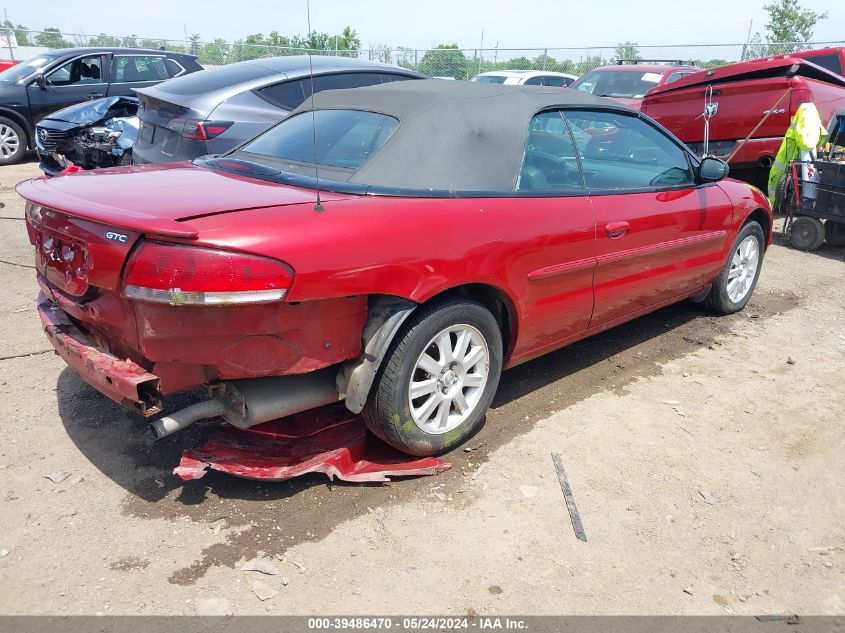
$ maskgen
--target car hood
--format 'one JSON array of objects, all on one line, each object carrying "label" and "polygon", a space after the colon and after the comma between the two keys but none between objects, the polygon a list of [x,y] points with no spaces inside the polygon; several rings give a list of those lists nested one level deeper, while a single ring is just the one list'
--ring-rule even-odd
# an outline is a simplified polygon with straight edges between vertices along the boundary
[{"label": "car hood", "polygon": [[[315,202],[315,191],[255,179],[207,168],[198,167],[188,162],[124,167],[89,171],[48,179],[39,178],[21,182],[16,189],[21,196],[37,204],[71,215],[147,233],[180,237],[194,237],[197,233],[185,222],[193,218],[262,207],[275,207]],[[323,194],[324,201],[350,197],[335,194]]]},{"label": "car hood", "polygon": [[136,107],[139,101],[138,97],[120,96],[113,96],[77,104],[64,108],[47,116],[44,120],[58,121],[78,125],[88,125],[109,118],[110,111],[117,106]]}]

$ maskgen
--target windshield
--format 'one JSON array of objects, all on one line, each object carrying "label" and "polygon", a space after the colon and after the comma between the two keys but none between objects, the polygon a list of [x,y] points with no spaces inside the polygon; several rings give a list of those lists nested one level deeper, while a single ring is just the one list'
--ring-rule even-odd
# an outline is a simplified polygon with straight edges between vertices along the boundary
[{"label": "windshield", "polygon": [[284,171],[313,176],[315,159],[317,164],[330,169],[334,178],[344,180],[366,163],[387,141],[399,125],[399,121],[391,116],[370,112],[351,110],[321,110],[304,112],[288,118],[240,148],[235,154],[249,154],[250,161],[262,157],[259,161]]},{"label": "windshield", "polygon": [[570,87],[601,97],[612,97],[636,99],[641,99],[648,90],[656,86],[662,77],[662,73],[652,72],[601,70],[596,70],[588,73],[574,82]]},{"label": "windshield", "polygon": [[477,82],[492,83],[499,84],[503,84],[507,77],[503,75],[479,75],[475,77],[470,81]]},{"label": "windshield", "polygon": [[4,81],[13,83],[29,76],[36,72],[44,69],[47,65],[56,60],[59,56],[43,55],[39,55],[14,66],[0,73],[0,81]]}]

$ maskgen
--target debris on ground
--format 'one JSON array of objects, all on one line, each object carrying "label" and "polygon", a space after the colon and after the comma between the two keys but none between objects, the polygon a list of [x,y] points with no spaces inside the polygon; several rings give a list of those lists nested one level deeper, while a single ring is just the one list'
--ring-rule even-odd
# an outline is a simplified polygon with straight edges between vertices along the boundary
[{"label": "debris on ground", "polygon": [[50,480],[54,483],[57,484],[61,483],[67,479],[72,475],[65,471],[57,471],[43,476]]},{"label": "debris on ground", "polygon": [[201,616],[230,616],[234,614],[234,610],[230,601],[222,598],[201,598],[197,600],[196,607],[197,614]]},{"label": "debris on ground", "polygon": [[689,595],[693,595],[693,589],[688,587],[683,589],[683,592]]},{"label": "debris on ground", "polygon": [[368,432],[362,419],[340,404],[291,416],[246,429],[224,426],[201,447],[186,450],[174,473],[186,481],[202,478],[209,468],[244,478],[281,481],[309,473],[319,472],[349,482],[387,482],[390,477],[435,475],[450,468],[451,464],[437,458],[409,456],[383,443]]},{"label": "debris on ground", "polygon": [[519,489],[524,498],[532,498],[536,497],[538,490],[537,486],[525,485],[520,485]]},{"label": "debris on ground", "polygon": [[241,567],[241,571],[256,571],[268,575],[278,575],[279,571],[278,569],[271,560],[265,557],[257,557],[248,561]]},{"label": "debris on ground", "polygon": [[268,600],[279,594],[278,590],[260,581],[254,581],[252,585],[253,593],[262,601]]},{"label": "debris on ground", "polygon": [[700,494],[704,502],[710,505],[716,504],[720,499],[718,496],[706,490],[699,490],[699,494]]},{"label": "debris on ground", "polygon": [[7,557],[5,556],[9,555],[10,551],[9,549],[0,549],[0,558]]},{"label": "debris on ground", "polygon": [[561,456],[555,453],[551,453],[552,458],[567,507],[576,537],[580,540],[586,542],[587,538],[575,503],[574,497],[563,466]]},{"label": "debris on ground", "polygon": [[786,361],[787,364],[792,365],[796,364],[796,360],[791,357],[788,357]]}]

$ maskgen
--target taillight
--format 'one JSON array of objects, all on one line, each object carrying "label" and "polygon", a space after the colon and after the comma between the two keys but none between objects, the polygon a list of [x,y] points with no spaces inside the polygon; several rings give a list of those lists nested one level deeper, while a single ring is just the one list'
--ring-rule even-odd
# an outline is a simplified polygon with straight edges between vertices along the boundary
[{"label": "taillight", "polygon": [[794,87],[790,95],[790,121],[797,112],[799,107],[802,103],[808,103],[813,102],[812,92],[807,89],[795,89]]},{"label": "taillight", "polygon": [[201,121],[193,119],[183,118],[176,118],[168,122],[165,127],[179,134],[184,138],[195,140],[207,140],[215,138],[224,132],[233,125],[233,121]]},{"label": "taillight", "polygon": [[285,263],[263,257],[215,249],[147,241],[143,244],[129,262],[125,278],[124,296],[131,299],[175,305],[218,305],[256,303],[283,300],[292,283],[294,273]]}]

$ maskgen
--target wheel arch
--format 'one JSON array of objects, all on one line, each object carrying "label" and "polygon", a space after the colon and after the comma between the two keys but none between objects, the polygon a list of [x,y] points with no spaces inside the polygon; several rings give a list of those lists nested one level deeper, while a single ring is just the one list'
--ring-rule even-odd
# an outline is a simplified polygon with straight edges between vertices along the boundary
[{"label": "wheel arch", "polygon": [[772,223],[770,215],[763,208],[757,208],[748,215],[743,222],[742,226],[751,221],[755,221],[759,223],[763,230],[766,241],[766,247],[770,246],[772,239]]},{"label": "wheel arch", "polygon": [[27,149],[35,149],[34,137],[30,125],[22,115],[14,110],[8,109],[0,106],[0,117],[4,117],[12,120],[20,126],[26,136]]},{"label": "wheel arch", "polygon": [[346,407],[354,413],[360,413],[366,403],[376,375],[392,342],[403,324],[416,308],[447,297],[466,297],[477,301],[490,311],[499,325],[503,344],[503,361],[505,366],[515,344],[517,331],[517,316],[516,307],[507,293],[495,286],[483,283],[466,283],[443,290],[419,302],[391,295],[369,295],[368,300],[368,318],[362,333],[362,352],[358,357],[343,364],[337,376],[337,386],[339,395],[344,398]]}]

